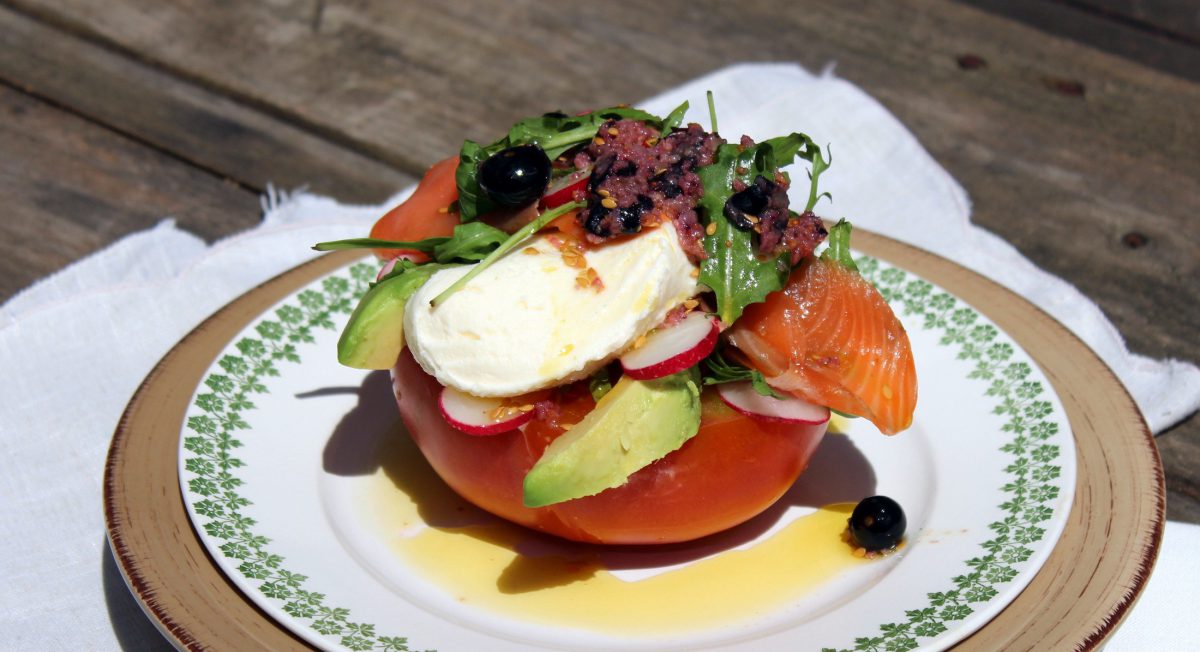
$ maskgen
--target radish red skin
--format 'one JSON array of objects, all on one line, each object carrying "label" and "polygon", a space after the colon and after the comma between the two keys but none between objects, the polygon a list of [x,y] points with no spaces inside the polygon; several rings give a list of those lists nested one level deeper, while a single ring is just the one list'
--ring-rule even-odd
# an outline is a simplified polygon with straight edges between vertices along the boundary
[{"label": "radish red skin", "polygon": [[737,394],[743,392],[755,392],[748,381],[718,386],[718,393],[722,401],[733,410],[750,418],[777,423],[814,425],[818,425],[828,422],[830,415],[829,409],[822,406],[818,406],[794,397],[786,396],[782,399],[769,399],[780,401],[780,408],[787,409],[787,403],[792,402],[804,403],[806,412],[809,407],[815,408],[824,416],[813,418],[790,417],[779,414],[770,414],[763,411],[756,411],[744,405],[739,404]]},{"label": "radish red skin", "polygon": [[712,327],[706,336],[691,348],[665,360],[648,366],[637,368],[629,368],[622,360],[622,367],[625,374],[637,380],[648,380],[663,377],[690,368],[708,356],[714,349],[717,343],[719,335],[719,328],[715,320],[711,320]]},{"label": "radish red skin", "polygon": [[534,415],[532,411],[522,412],[509,419],[484,425],[467,423],[454,417],[446,407],[446,398],[448,390],[443,387],[443,391],[439,394],[438,405],[440,413],[447,423],[455,429],[470,435],[479,436],[495,435],[509,431],[519,427],[530,421]]}]

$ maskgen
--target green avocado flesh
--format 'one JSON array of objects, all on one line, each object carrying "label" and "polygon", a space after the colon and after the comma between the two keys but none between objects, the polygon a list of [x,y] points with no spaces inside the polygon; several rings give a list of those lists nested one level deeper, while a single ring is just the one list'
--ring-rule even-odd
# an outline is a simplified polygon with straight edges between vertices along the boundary
[{"label": "green avocado flesh", "polygon": [[624,484],[630,475],[679,448],[698,431],[701,411],[697,376],[694,369],[657,379],[642,381],[623,376],[585,418],[550,444],[524,479],[524,504],[529,507],[540,507],[587,496]]},{"label": "green avocado flesh", "polygon": [[435,270],[417,268],[381,281],[364,294],[343,331],[338,343],[338,359],[341,364],[353,368],[379,370],[393,367],[404,345],[403,324],[405,306],[408,300],[429,278]]}]

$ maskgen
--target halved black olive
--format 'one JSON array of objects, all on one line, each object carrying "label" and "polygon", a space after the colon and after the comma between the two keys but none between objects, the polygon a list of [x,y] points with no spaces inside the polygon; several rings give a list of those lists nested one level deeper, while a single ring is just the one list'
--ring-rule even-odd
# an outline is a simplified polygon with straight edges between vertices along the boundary
[{"label": "halved black olive", "polygon": [[638,195],[634,204],[627,207],[618,208],[618,216],[623,232],[628,233],[633,233],[639,231],[641,227],[641,218],[644,213],[653,209],[654,205],[652,200],[648,197],[644,195]]},{"label": "halved black olive", "polygon": [[518,207],[539,198],[545,190],[550,179],[551,167],[550,160],[540,146],[533,144],[526,144],[507,148],[491,156],[480,165],[478,177],[479,186],[493,202],[503,207]]},{"label": "halved black olive", "polygon": [[608,210],[598,202],[590,204],[584,226],[587,231],[599,237],[605,238],[612,235],[611,229],[605,224],[605,219],[608,215]]},{"label": "halved black olive", "polygon": [[744,230],[751,230],[755,224],[746,216],[757,216],[767,208],[771,195],[776,189],[777,185],[759,174],[754,182],[743,190],[734,194],[727,200],[723,212],[724,216],[737,228]]}]

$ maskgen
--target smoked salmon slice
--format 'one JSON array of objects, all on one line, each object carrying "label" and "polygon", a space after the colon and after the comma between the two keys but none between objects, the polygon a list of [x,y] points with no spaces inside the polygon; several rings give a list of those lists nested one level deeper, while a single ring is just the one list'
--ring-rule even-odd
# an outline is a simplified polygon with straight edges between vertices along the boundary
[{"label": "smoked salmon slice", "polygon": [[886,434],[894,434],[910,426],[917,396],[917,382],[911,347],[905,329],[876,288],[859,273],[834,260],[823,257],[807,259],[791,273],[784,289],[769,295],[764,302],[750,305],[728,332],[730,342],[746,357],[749,364],[763,374],[772,387],[844,413],[864,417]]}]

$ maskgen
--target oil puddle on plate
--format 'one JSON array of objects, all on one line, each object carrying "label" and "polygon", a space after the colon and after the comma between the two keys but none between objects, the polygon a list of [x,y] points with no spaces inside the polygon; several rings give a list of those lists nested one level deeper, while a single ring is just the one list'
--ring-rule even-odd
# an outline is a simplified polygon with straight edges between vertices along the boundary
[{"label": "oil puddle on plate", "polygon": [[[553,645],[570,632],[588,631],[646,644],[713,644],[777,630],[817,616],[860,594],[884,574],[894,559],[863,560],[845,540],[845,524],[856,500],[874,493],[876,479],[869,463],[848,438],[835,433],[836,421],[807,471],[774,507],[741,526],[694,542],[656,546],[605,546],[575,543],[532,531],[487,514],[459,497],[439,479],[393,415],[392,427],[351,428],[326,449],[323,500],[328,518],[348,552],[379,581],[411,603],[458,624],[503,637]],[[331,468],[355,471],[329,474]]]}]

